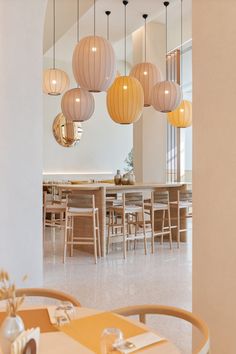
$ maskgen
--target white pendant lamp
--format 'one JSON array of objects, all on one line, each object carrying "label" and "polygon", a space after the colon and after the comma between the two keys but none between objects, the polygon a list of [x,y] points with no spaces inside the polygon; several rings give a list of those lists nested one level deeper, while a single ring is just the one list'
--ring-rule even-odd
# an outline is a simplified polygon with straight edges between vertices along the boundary
[{"label": "white pendant lamp", "polygon": [[[86,121],[91,117],[94,112],[95,107],[95,103],[94,98],[92,94],[86,90],[80,87],[78,87],[67,91],[63,96],[61,102],[61,106],[62,112],[66,118],[70,121],[77,122],[82,122]],[[77,0],[77,42],[79,42],[79,19],[80,15],[79,11],[80,7],[79,0]]]},{"label": "white pendant lamp", "polygon": [[96,35],[95,17],[96,13],[96,0],[94,0],[94,35],[86,37],[80,40],[76,46],[73,53],[72,64],[74,76],[76,81],[82,88],[87,90],[91,92],[97,92],[106,91],[111,85],[114,80],[116,72],[116,64],[115,53],[113,48],[110,42],[102,37]]},{"label": "white pendant lamp", "polygon": [[107,93],[107,108],[110,116],[113,121],[120,124],[130,124],[136,122],[140,117],[142,113],[144,102],[144,98],[143,89],[140,83],[136,78],[126,75],[126,8],[129,1],[123,1],[125,14],[125,27],[124,31],[125,35],[125,74],[124,76],[117,77],[112,85],[109,89]]},{"label": "white pendant lamp", "polygon": [[69,80],[68,75],[64,71],[59,69],[55,67],[55,45],[56,13],[55,0],[53,0],[53,68],[48,69],[44,71],[43,78],[43,91],[44,93],[49,95],[56,96],[62,94],[69,86]]},{"label": "white pendant lamp", "polygon": [[143,17],[145,21],[145,61],[134,66],[130,72],[130,76],[135,77],[141,84],[143,88],[144,94],[144,106],[147,107],[151,105],[152,99],[152,90],[154,86],[157,82],[161,81],[161,73],[159,69],[155,64],[146,61],[146,35],[147,31],[146,26],[146,22],[148,15],[143,13]]},{"label": "white pendant lamp", "polygon": [[[158,83],[153,87],[152,92],[152,106],[158,111],[163,113],[167,113],[172,111],[176,109],[179,105],[182,99],[182,90],[180,86],[176,83],[173,81],[168,81],[167,78],[167,66],[166,68],[166,80]],[[166,53],[167,51],[167,8],[170,2],[166,1],[163,3],[166,8]]]},{"label": "white pendant lamp", "polygon": [[[168,112],[168,122],[173,126],[179,128],[186,128],[191,126],[192,124],[192,104],[190,101],[186,100],[182,100],[181,104],[177,107],[177,109],[172,112]],[[181,1],[181,84],[183,84],[183,10],[182,6],[183,4],[183,0],[179,0]]]}]

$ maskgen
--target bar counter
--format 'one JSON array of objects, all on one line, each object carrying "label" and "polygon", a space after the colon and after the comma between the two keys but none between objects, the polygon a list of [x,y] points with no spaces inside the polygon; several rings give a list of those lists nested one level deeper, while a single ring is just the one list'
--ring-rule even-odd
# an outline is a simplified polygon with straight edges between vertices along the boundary
[{"label": "bar counter", "polygon": [[[104,258],[106,255],[106,194],[129,192],[143,192],[145,195],[145,197],[150,197],[150,192],[158,190],[169,190],[170,201],[177,201],[177,190],[186,190],[187,184],[185,183],[159,184],[157,183],[136,183],[133,185],[118,185],[107,183],[80,183],[78,184],[44,184],[45,187],[50,187],[54,186],[58,188],[61,192],[70,191],[76,190],[81,192],[81,194],[95,194],[96,206],[99,210],[100,235],[101,239],[102,255]],[[81,217],[74,225],[74,232],[85,235],[91,235],[91,224],[85,220],[81,223]],[[186,242],[186,234],[181,232],[181,241]],[[176,229],[173,229],[173,240],[177,239],[176,238]],[[185,223],[184,219],[182,223]]]}]

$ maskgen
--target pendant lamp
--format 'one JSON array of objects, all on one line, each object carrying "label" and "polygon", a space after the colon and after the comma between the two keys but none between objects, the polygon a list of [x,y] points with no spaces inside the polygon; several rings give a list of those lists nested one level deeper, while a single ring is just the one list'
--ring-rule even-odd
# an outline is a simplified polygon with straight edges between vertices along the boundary
[{"label": "pendant lamp", "polygon": [[[168,122],[172,125],[178,128],[186,128],[192,125],[192,104],[191,102],[187,100],[183,100],[177,109],[172,112],[168,112]],[[181,1],[181,85],[183,82],[183,32],[183,11],[182,6],[183,0],[179,0]]]},{"label": "pendant lamp", "polygon": [[[156,110],[160,112],[167,113],[172,111],[176,109],[179,105],[182,99],[182,92],[181,88],[178,84],[173,81],[168,81],[167,78],[167,64],[166,66],[166,80],[158,83],[153,87],[152,92],[152,105]],[[170,2],[166,1],[163,3],[166,9],[166,53],[167,51],[167,8]]]},{"label": "pendant lamp", "polygon": [[[62,112],[66,118],[70,121],[79,122],[83,122],[87,120],[91,117],[94,112],[95,107],[95,103],[93,95],[85,89],[79,87],[67,91],[63,96],[61,102],[61,106]],[[79,0],[77,0],[77,42],[79,42],[79,16],[80,18],[79,9]]]},{"label": "pendant lamp", "polygon": [[91,92],[97,92],[106,91],[111,85],[114,80],[116,71],[116,64],[115,53],[113,48],[110,42],[102,37],[96,35],[96,22],[95,24],[96,16],[95,18],[96,10],[96,0],[94,0],[94,35],[83,38],[75,47],[72,60],[72,64],[74,76],[76,81],[82,88],[87,90]]},{"label": "pendant lamp", "polygon": [[143,17],[145,21],[145,58],[144,62],[138,64],[133,67],[131,71],[130,76],[135,77],[141,84],[143,88],[144,94],[144,106],[147,107],[151,105],[152,90],[154,86],[157,82],[161,81],[161,73],[159,69],[156,65],[149,62],[147,62],[146,57],[146,37],[147,31],[146,26],[146,22],[148,15],[143,13]]},{"label": "pendant lamp", "polygon": [[126,75],[126,8],[129,1],[123,1],[124,6],[125,20],[124,37],[125,67],[125,75],[116,78],[110,89],[108,90],[107,95],[107,108],[110,116],[113,121],[120,124],[130,124],[136,122],[140,117],[142,113],[144,102],[144,98],[143,89],[140,83],[136,78]]},{"label": "pendant lamp", "polygon": [[69,86],[69,80],[68,75],[64,71],[59,69],[55,67],[55,44],[56,22],[56,13],[55,0],[53,0],[53,68],[48,69],[44,71],[43,78],[43,92],[49,95],[56,96],[62,94]]}]

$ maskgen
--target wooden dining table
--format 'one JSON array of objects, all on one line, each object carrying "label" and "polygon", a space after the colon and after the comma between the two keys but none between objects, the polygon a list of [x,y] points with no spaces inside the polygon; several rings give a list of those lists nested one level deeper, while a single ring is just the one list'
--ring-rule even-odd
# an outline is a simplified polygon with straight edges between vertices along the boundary
[{"label": "wooden dining table", "polygon": [[[47,307],[40,307],[38,308],[27,308],[19,311],[19,315],[23,319],[26,329],[40,327],[41,334],[38,354],[101,354],[100,346],[101,334],[104,328],[111,327],[115,327],[121,329],[126,339],[133,335],[137,335],[151,330],[147,326],[131,319],[114,314],[110,312],[102,312],[94,309],[84,308],[76,308],[76,312],[72,322],[66,325],[59,327],[51,324]],[[159,342],[145,347],[139,350],[134,353],[155,354],[180,354],[180,351],[168,339],[164,339]],[[6,313],[0,311],[0,325],[3,320]],[[119,352],[114,350],[114,354]]]},{"label": "wooden dining table", "polygon": [[[56,189],[62,192],[77,191],[83,194],[91,194],[95,195],[96,206],[99,210],[100,238],[101,238],[102,256],[105,257],[106,255],[106,196],[110,194],[117,194],[133,192],[142,192],[145,198],[150,198],[152,190],[153,191],[169,190],[170,201],[177,201],[177,190],[184,190],[188,187],[186,183],[173,183],[169,184],[165,183],[162,184],[158,183],[136,183],[133,185],[117,185],[109,183],[89,183],[67,184],[59,183],[55,184],[51,183],[46,183],[43,187]],[[75,221],[74,226],[74,232],[79,234],[88,235],[92,235],[92,228],[90,222],[81,222],[81,220]],[[182,231],[181,236],[181,241],[186,242],[186,233]],[[173,228],[172,232],[173,240],[177,239],[176,238],[176,229]],[[181,228],[184,229],[185,227],[185,220],[181,220]]]}]

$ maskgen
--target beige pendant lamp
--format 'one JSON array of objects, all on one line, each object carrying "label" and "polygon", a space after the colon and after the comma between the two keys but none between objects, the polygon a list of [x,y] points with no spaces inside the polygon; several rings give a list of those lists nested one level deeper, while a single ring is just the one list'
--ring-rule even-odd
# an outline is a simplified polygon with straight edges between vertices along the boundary
[{"label": "beige pendant lamp", "polygon": [[[192,104],[190,101],[186,100],[182,100],[181,104],[177,107],[177,109],[172,112],[168,112],[168,122],[173,126],[179,128],[186,128],[191,126],[192,124]],[[181,1],[181,84],[183,84],[183,7],[183,0],[179,0]]]},{"label": "beige pendant lamp", "polygon": [[126,9],[129,1],[123,1],[124,7],[124,11],[125,25],[124,32],[125,56],[124,60],[125,64],[125,75],[116,78],[110,89],[108,90],[107,95],[107,108],[110,116],[113,121],[120,124],[130,124],[136,122],[141,116],[144,104],[144,98],[143,89],[140,83],[136,78],[126,75],[126,20],[127,22]]},{"label": "beige pendant lamp", "polygon": [[54,137],[57,142],[57,143],[63,147],[73,147],[77,145],[81,139],[83,131],[81,123],[77,122],[71,122],[62,114],[64,113],[59,113],[54,120],[53,125],[53,133]]},{"label": "beige pendant lamp", "polygon": [[[167,64],[166,66],[166,80],[158,83],[153,87],[152,92],[152,106],[158,111],[163,113],[167,113],[172,111],[176,109],[179,105],[182,99],[182,90],[180,86],[176,83],[173,81],[168,81],[167,78]],[[166,53],[167,51],[167,6],[168,8],[170,2],[166,1],[163,3],[166,9]]]},{"label": "beige pendant lamp", "polygon": [[44,71],[43,78],[43,92],[48,95],[57,96],[63,93],[69,86],[69,80],[68,75],[64,71],[57,68],[56,69],[55,62],[55,56],[56,58],[55,51],[55,44],[56,22],[56,7],[55,0],[53,0],[53,67]]},{"label": "beige pendant lamp", "polygon": [[116,72],[116,64],[115,53],[113,48],[110,42],[104,38],[96,35],[96,0],[94,0],[94,35],[86,37],[80,40],[76,46],[73,53],[72,64],[74,76],[76,81],[80,86],[82,88],[87,90],[91,92],[97,92],[106,91],[111,85],[114,80]]},{"label": "beige pendant lamp", "polygon": [[143,13],[143,17],[145,21],[145,58],[144,62],[138,64],[133,67],[130,73],[130,76],[135,77],[141,84],[143,88],[144,94],[144,106],[147,107],[151,105],[152,99],[152,90],[154,86],[157,82],[161,81],[161,73],[158,67],[152,63],[146,61],[146,52],[147,52],[146,48],[147,42],[146,37],[147,31],[146,26],[146,22],[148,15]]},{"label": "beige pendant lamp", "polygon": [[[62,112],[66,118],[70,121],[77,122],[82,122],[86,121],[91,118],[94,112],[95,107],[95,103],[94,98],[92,94],[86,90],[80,87],[78,87],[67,91],[63,96],[61,102],[61,106]],[[79,42],[79,19],[80,15],[79,11],[80,7],[79,0],[77,0],[77,42]]]}]

